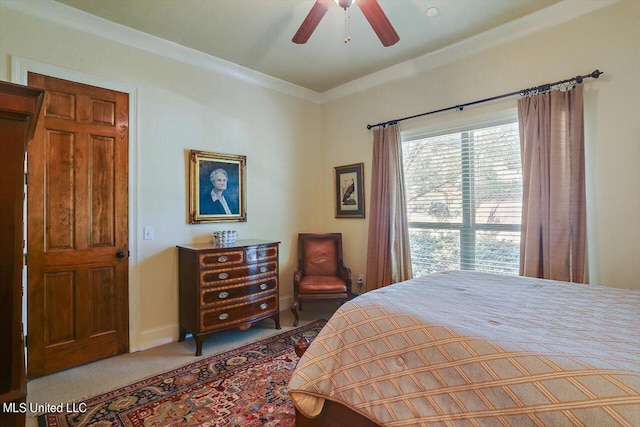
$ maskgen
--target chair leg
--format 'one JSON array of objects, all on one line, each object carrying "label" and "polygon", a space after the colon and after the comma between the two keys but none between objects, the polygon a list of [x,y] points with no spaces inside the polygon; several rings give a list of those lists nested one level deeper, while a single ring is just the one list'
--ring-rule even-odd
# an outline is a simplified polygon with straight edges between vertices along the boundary
[{"label": "chair leg", "polygon": [[296,327],[298,326],[299,318],[297,310],[299,304],[297,300],[294,300],[293,304],[292,304],[290,309],[294,317],[294,321],[293,326]]}]

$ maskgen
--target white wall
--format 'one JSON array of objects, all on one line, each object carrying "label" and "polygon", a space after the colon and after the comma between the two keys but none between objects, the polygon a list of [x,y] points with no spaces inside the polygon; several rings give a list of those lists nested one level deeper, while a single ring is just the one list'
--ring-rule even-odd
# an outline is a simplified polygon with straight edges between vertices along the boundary
[{"label": "white wall", "polygon": [[[416,77],[391,83],[323,105],[323,179],[322,198],[328,200],[333,197],[332,176],[334,166],[360,162],[365,162],[366,201],[370,201],[370,172],[372,157],[372,132],[365,129],[367,125],[485,98],[590,72],[597,68],[605,72],[598,80],[587,80],[585,87],[585,110],[587,153],[588,226],[591,282],[610,286],[640,289],[640,141],[640,1],[626,0],[620,3],[528,37],[440,67]],[[346,245],[345,260],[358,274],[366,271],[366,252],[368,220],[334,219],[332,204],[324,204],[322,214],[325,229],[343,232]],[[456,110],[400,123],[401,131],[410,132],[422,128],[467,120],[516,107],[517,97],[465,109],[462,113]]]},{"label": "white wall", "polygon": [[[131,190],[139,194],[130,207],[133,211],[131,247],[137,249],[129,265],[132,272],[130,285],[134,288],[131,312],[132,321],[136,324],[132,331],[133,349],[140,349],[177,339],[177,244],[208,241],[213,230],[236,229],[241,238],[255,238],[281,241],[281,301],[284,309],[291,301],[295,251],[294,237],[299,230],[312,230],[319,222],[318,210],[319,200],[315,190],[319,177],[320,138],[321,134],[320,109],[318,105],[89,35],[23,14],[0,4],[0,79],[12,81],[11,64],[16,57],[109,81],[121,82],[137,89],[137,145],[130,154],[137,155],[137,164],[131,174]],[[188,184],[188,149],[194,149],[247,156],[247,223],[187,224]],[[142,226],[154,226],[155,240],[142,240]]]}]

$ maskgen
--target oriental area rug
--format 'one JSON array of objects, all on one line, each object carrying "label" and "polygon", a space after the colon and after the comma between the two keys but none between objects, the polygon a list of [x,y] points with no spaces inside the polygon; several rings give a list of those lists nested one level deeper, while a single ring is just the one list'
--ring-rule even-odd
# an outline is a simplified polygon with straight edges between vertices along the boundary
[{"label": "oriental area rug", "polygon": [[302,336],[313,339],[326,322],[321,320],[214,356],[207,356],[186,366],[74,403],[75,412],[51,412],[38,417],[39,427],[63,427],[76,426],[121,427],[200,426],[210,427],[225,426],[293,426],[295,422],[294,406],[288,395],[287,384],[299,359],[294,350],[294,342]]}]

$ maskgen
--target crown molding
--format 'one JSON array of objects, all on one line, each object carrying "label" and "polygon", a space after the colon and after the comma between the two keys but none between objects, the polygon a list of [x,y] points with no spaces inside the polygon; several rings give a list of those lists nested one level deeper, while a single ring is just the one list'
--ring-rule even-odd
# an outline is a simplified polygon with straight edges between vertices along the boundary
[{"label": "crown molding", "polygon": [[439,67],[462,59],[512,42],[519,39],[556,26],[617,3],[623,0],[565,0],[536,12],[438,50],[398,64],[347,83],[319,94],[319,103],[324,104],[390,82],[413,77]]},{"label": "crown molding", "polygon": [[0,5],[28,15],[102,38],[111,41],[142,50],[149,53],[174,60],[257,86],[273,90],[290,96],[317,103],[319,93],[234,63],[131,28],[82,11],[52,0],[23,1],[7,0],[0,0]]},{"label": "crown molding", "polygon": [[157,55],[178,61],[231,78],[317,104],[324,104],[394,81],[414,77],[425,72],[461,59],[514,41],[532,34],[545,30],[622,1],[623,0],[564,0],[544,9],[449,46],[352,81],[321,93],[316,92],[251,69],[195,50],[101,18],[52,0],[24,1],[0,0],[2,6],[51,22]]}]

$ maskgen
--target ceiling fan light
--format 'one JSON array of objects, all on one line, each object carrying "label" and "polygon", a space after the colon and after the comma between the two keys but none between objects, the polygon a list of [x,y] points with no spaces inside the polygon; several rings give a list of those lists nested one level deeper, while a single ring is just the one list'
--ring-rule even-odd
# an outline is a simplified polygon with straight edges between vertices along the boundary
[{"label": "ceiling fan light", "polygon": [[346,10],[348,8],[357,0],[334,0],[335,3],[342,8]]},{"label": "ceiling fan light", "polygon": [[[361,11],[381,42],[383,46],[387,47],[393,45],[399,41],[399,37],[386,15],[378,3],[378,0],[361,0],[358,4]],[[318,25],[320,21],[327,11],[331,3],[331,0],[316,0],[311,10],[292,39],[295,44],[305,44]],[[350,40],[349,18],[350,7],[358,0],[335,0],[333,1],[345,10],[345,43]]]}]

